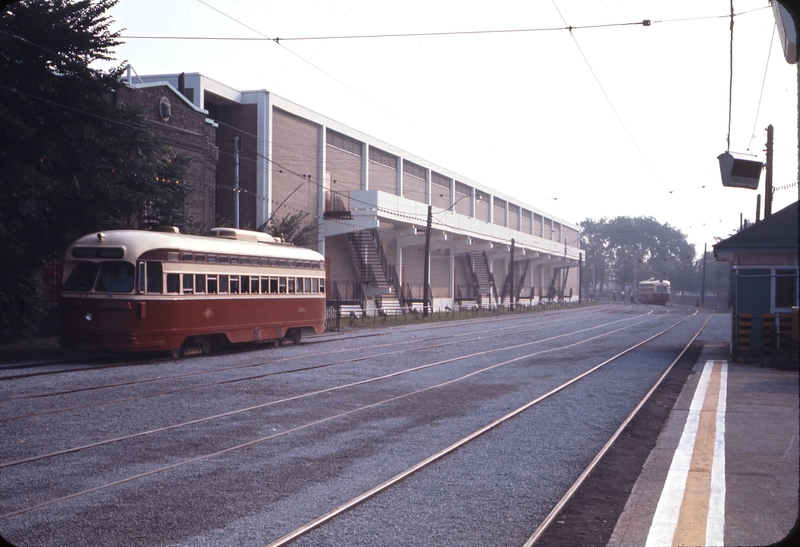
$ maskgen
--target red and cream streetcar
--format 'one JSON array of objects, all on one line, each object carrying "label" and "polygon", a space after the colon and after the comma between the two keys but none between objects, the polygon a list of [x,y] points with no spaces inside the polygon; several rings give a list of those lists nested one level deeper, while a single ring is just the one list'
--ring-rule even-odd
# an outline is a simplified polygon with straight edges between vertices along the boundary
[{"label": "red and cream streetcar", "polygon": [[657,304],[664,305],[670,302],[670,282],[666,280],[660,280],[654,278],[638,283],[638,293],[639,301],[646,304]]},{"label": "red and cream streetcar", "polygon": [[170,227],[158,231],[114,230],[86,235],[72,244],[66,252],[61,302],[62,322],[60,343],[65,347],[94,347],[126,352],[166,350],[175,355],[206,352],[227,342],[269,341],[279,345],[287,340],[298,344],[303,328],[312,328],[317,333],[323,332],[325,325],[325,258],[317,252],[278,241],[265,233],[227,228],[213,228],[207,236],[185,235]]}]

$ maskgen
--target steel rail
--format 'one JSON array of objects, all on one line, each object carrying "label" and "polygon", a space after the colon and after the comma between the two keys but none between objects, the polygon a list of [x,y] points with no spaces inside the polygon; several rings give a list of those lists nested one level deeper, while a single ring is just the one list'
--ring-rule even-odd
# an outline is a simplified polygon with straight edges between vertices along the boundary
[{"label": "steel rail", "polygon": [[[267,547],[282,547],[372,497],[407,478],[484,434],[585,377],[611,362],[636,349],[667,332],[697,314],[682,319],[669,327],[628,348],[536,398],[501,417],[402,472],[334,509],[322,515],[276,540],[268,544]],[[590,338],[585,341],[594,339]]]},{"label": "steel rail", "polygon": [[[497,348],[426,364],[382,375],[332,387],[299,394],[280,399],[191,420],[150,430],[142,431],[123,436],[108,439],[16,460],[0,463],[0,469],[72,453],[105,445],[150,435],[227,417],[301,399],[370,383],[433,367],[442,365],[469,358],[541,343],[595,329],[611,324],[626,321],[622,319],[611,323],[607,323],[514,346]],[[450,342],[413,349],[413,351],[424,349],[431,349],[459,343],[460,342]],[[400,352],[406,352],[411,350],[406,349],[375,355],[371,357],[391,355]],[[337,364],[363,360],[364,356],[353,359],[342,361]],[[331,365],[320,365],[316,367],[305,367],[304,371]],[[123,399],[115,402],[127,401]]]},{"label": "steel rail", "polygon": [[[636,323],[565,345],[532,353],[497,363],[444,382],[409,392],[320,419],[270,435],[235,445],[224,449],[153,469],[145,472],[45,501],[0,515],[0,521],[54,504],[76,498],[153,475],[259,444],[264,442],[370,409],[445,386],[502,366],[535,356],[583,344],[614,333],[631,328],[640,323]],[[611,361],[675,327],[690,317],[686,317],[668,328],[585,372],[528,404],[525,408],[553,394]],[[376,379],[398,376],[414,370],[418,370],[460,360],[471,356],[482,355],[509,348],[502,348],[497,350],[490,350],[420,366],[406,371],[392,373]],[[371,379],[351,384],[356,385],[377,380]],[[493,425],[501,423],[510,417],[498,419]],[[519,346],[529,345],[534,343],[519,344]],[[558,338],[566,335],[559,335],[551,338]],[[597,327],[593,327],[585,330],[592,330]],[[473,434],[470,439],[479,435]],[[332,390],[320,390],[323,392]]]},{"label": "steel rail", "polygon": [[[177,360],[170,357],[159,357],[149,354],[144,357],[130,354],[130,360],[71,369],[48,370],[10,375],[2,375],[3,371],[34,368],[58,365],[67,365],[71,363],[79,363],[84,360],[78,358],[60,359],[27,364],[21,363],[8,363],[0,364],[0,382],[41,376],[99,370],[119,367],[158,363],[173,362]],[[373,337],[386,335],[386,329],[367,332],[360,332],[352,336],[343,336],[339,333],[323,333],[305,341],[303,345],[333,342],[341,340]],[[402,330],[409,332],[446,328],[474,321],[472,317],[428,324],[424,327],[417,325],[387,325],[387,329]],[[482,318],[481,325],[518,319],[525,318],[527,314],[515,314],[486,318]],[[235,346],[232,351],[218,353],[214,355],[227,355],[246,352],[263,351],[264,347],[255,347],[244,342],[241,346]],[[571,309],[562,309],[546,310],[541,313],[548,315],[560,315]],[[101,361],[108,360],[111,356],[104,357],[91,357],[89,361]],[[230,367],[207,372],[228,370],[235,367]],[[334,338],[328,341],[324,338]],[[240,347],[242,351],[235,351]],[[245,366],[258,366],[258,364]],[[176,378],[184,375],[176,375]]]},{"label": "steel rail", "polygon": [[522,547],[531,547],[535,545],[560,512],[580,487],[607,452],[666,377],[675,365],[686,352],[714,315],[713,309],[712,313],[665,371],[623,422],[574,483],[537,528],[532,536],[524,543]]},{"label": "steel rail", "polygon": [[[460,336],[475,336],[471,332],[437,338],[432,338],[428,340],[449,340],[445,343],[402,349],[315,365],[284,370],[273,371],[214,382],[208,382],[185,387],[149,393],[132,397],[112,399],[80,405],[50,409],[32,413],[3,417],[4,421],[24,419],[45,415],[80,410],[113,404],[129,402],[204,388],[265,378],[271,376],[303,372],[360,361],[367,359],[412,351],[438,348],[459,343],[451,340]],[[23,397],[0,399],[0,403],[38,398],[48,396],[59,396],[106,388],[130,386],[153,382],[257,367],[313,357],[354,351],[352,347],[337,350],[292,356],[274,361],[228,367],[206,371],[200,371],[168,376],[163,376],[140,381],[123,382],[99,386]],[[419,339],[410,341],[376,345],[358,349],[372,349],[418,343]],[[545,323],[538,323],[526,331],[518,332],[531,332],[537,330],[541,325],[557,323],[562,321],[552,321]],[[482,331],[483,335],[512,327],[488,331]],[[598,328],[615,322],[596,326],[591,328]]]}]

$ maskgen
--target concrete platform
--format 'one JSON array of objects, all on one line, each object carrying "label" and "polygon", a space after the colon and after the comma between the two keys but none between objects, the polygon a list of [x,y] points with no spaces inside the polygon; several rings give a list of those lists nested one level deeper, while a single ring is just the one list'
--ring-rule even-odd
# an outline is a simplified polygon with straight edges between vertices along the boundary
[{"label": "concrete platform", "polygon": [[611,547],[670,545],[768,545],[784,540],[796,527],[798,519],[798,477],[800,473],[798,371],[731,361],[727,343],[706,343],[700,356],[659,436],[631,493],[607,545]]}]

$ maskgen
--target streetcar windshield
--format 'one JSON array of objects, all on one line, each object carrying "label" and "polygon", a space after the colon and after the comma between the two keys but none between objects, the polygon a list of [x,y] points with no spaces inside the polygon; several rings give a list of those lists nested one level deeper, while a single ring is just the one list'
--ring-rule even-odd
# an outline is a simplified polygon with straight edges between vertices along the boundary
[{"label": "streetcar windshield", "polygon": [[88,292],[92,290],[105,293],[128,293],[133,291],[135,269],[132,263],[117,261],[110,261],[98,263],[86,261],[81,261],[76,263],[74,268],[63,284],[63,291],[75,291]]},{"label": "streetcar windshield", "polygon": [[78,262],[68,277],[63,284],[62,290],[67,291],[90,291],[94,284],[97,274],[99,268],[99,264],[92,262]]},{"label": "streetcar windshield", "polygon": [[117,292],[125,293],[132,292],[134,287],[134,277],[135,269],[133,264],[126,262],[109,261],[100,263],[100,269],[97,280],[95,284],[95,291],[108,293]]}]

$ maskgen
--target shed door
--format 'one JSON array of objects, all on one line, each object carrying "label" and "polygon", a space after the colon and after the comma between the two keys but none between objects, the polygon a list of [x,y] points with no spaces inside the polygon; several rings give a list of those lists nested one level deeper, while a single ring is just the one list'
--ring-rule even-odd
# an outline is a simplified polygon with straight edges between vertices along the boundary
[{"label": "shed door", "polygon": [[770,313],[771,309],[771,270],[767,269],[749,269],[747,270],[739,270],[738,278],[737,297],[738,301],[737,310],[738,313],[746,313],[759,314]]}]

